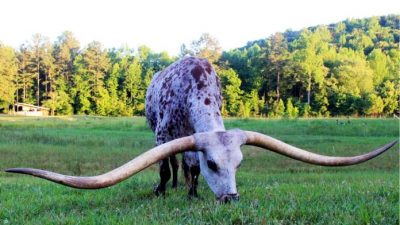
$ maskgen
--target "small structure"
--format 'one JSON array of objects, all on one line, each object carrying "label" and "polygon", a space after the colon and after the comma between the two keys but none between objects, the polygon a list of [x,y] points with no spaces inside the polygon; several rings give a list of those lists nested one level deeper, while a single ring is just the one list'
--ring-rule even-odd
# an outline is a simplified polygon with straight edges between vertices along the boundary
[{"label": "small structure", "polygon": [[37,106],[29,104],[23,103],[17,103],[15,104],[14,105],[14,113],[15,115],[32,116],[48,116],[49,114],[49,108]]}]

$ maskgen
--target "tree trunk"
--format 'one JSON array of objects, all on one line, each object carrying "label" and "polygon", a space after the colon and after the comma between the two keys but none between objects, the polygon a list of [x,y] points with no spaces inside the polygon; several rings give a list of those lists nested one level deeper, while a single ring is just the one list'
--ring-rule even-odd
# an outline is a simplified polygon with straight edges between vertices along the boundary
[{"label": "tree trunk", "polygon": [[39,69],[40,69],[39,63],[39,59],[38,58],[37,65],[37,106],[40,106],[39,100],[40,96],[39,98],[40,94],[40,73]]},{"label": "tree trunk", "polygon": [[47,74],[45,74],[45,88],[46,98],[45,99],[47,100],[49,95],[48,94],[48,86],[49,84],[48,79],[49,71],[48,69]]},{"label": "tree trunk", "polygon": [[23,103],[25,103],[26,97],[26,86],[25,79],[24,77],[23,86]]},{"label": "tree trunk", "polygon": [[311,85],[312,87],[311,83],[312,79],[311,81],[311,74],[309,74],[308,84],[307,91],[307,102],[310,106],[311,94]]},{"label": "tree trunk", "polygon": [[278,70],[277,75],[277,85],[276,87],[277,101],[281,100],[280,99],[280,92],[279,88],[280,84],[280,74]]},{"label": "tree trunk", "polygon": [[19,101],[19,83],[17,80],[16,93],[16,100],[15,100],[17,104]]}]

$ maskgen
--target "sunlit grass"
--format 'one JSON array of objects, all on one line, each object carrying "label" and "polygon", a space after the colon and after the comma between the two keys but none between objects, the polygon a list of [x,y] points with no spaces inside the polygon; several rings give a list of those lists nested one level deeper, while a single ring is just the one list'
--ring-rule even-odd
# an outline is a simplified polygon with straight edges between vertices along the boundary
[{"label": "sunlit grass", "polygon": [[[168,189],[165,197],[156,198],[151,192],[158,179],[158,169],[156,165],[133,177],[113,187],[95,191],[79,190],[73,189],[31,177],[0,172],[0,224],[190,224],[372,224],[399,224],[399,161],[398,144],[394,149],[364,164],[346,168],[330,168],[308,165],[258,148],[248,147],[243,148],[245,159],[237,175],[237,184],[241,197],[240,201],[225,205],[218,204],[202,177],[199,186],[200,199],[188,200],[186,187],[180,174],[180,187],[176,190]],[[0,116],[0,169],[12,167],[35,167],[75,175],[95,175],[116,167],[154,146],[154,137],[143,118],[70,117],[31,118]],[[290,143],[325,155],[354,155],[371,150],[399,137],[398,120],[392,119],[342,119],[329,119],[269,120],[261,119],[225,119],[226,128],[238,128],[262,132]]]}]

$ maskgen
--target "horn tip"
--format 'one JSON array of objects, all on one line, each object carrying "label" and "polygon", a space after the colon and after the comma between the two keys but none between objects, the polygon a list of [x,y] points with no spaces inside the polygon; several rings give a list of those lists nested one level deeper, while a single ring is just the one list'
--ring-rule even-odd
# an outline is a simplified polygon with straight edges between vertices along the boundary
[{"label": "horn tip", "polygon": [[390,144],[389,142],[390,147],[391,147],[397,144],[398,142],[398,140],[396,140],[392,141]]},{"label": "horn tip", "polygon": [[19,170],[17,168],[8,168],[3,171],[5,172],[15,173]]},{"label": "horn tip", "polygon": [[12,173],[21,173],[25,174],[29,173],[29,169],[25,168],[8,168],[4,170],[5,172]]}]

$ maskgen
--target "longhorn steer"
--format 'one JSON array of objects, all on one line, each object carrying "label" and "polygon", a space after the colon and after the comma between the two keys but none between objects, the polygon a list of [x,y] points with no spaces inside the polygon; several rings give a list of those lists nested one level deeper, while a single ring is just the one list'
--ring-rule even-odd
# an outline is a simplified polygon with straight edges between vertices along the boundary
[{"label": "longhorn steer", "polygon": [[392,142],[371,152],[362,155],[351,157],[334,157],[315,154],[289,145],[266,135],[249,131],[233,130],[225,131],[220,111],[221,105],[221,97],[219,80],[214,70],[208,62],[204,59],[189,57],[180,60],[155,75],[148,90],[146,98],[146,113],[150,126],[156,135],[156,142],[158,146],[142,154],[120,167],[101,175],[89,177],[68,176],[48,171],[28,168],[15,168],[5,170],[9,172],[28,174],[39,177],[68,186],[85,189],[96,189],[111,186],[137,173],[155,163],[160,161],[160,182],[154,191],[157,195],[165,192],[166,184],[171,175],[168,159],[172,165],[173,184],[176,188],[178,165],[175,154],[184,152],[183,163],[186,177],[190,182],[189,195],[197,196],[196,188],[199,172],[203,175],[209,186],[219,200],[224,202],[234,199],[239,199],[236,187],[235,174],[243,157],[239,146],[244,144],[258,146],[301,161],[317,165],[330,166],[343,166],[352,165],[364,162],[377,156],[392,147],[397,141]]},{"label": "longhorn steer", "polygon": [[[220,111],[222,104],[221,90],[219,79],[211,65],[207,60],[193,57],[187,57],[175,63],[163,71],[155,75],[148,89],[146,97],[146,116],[152,129],[156,135],[156,144],[158,145],[196,133],[212,132],[217,135],[198,136],[196,141],[198,150],[212,147],[211,151],[185,152],[182,159],[185,177],[190,186],[189,196],[197,196],[196,186],[200,171],[207,181],[210,187],[219,198],[238,198],[235,181],[235,172],[243,157],[239,147],[244,143],[245,138],[241,132],[230,132],[226,134]],[[170,177],[168,158],[160,161],[160,182],[154,191],[157,195],[165,192],[165,186]],[[172,186],[176,188],[178,165],[175,155],[169,157],[172,168],[173,179]],[[207,142],[211,143],[210,147]]]}]

